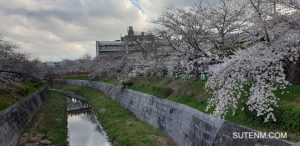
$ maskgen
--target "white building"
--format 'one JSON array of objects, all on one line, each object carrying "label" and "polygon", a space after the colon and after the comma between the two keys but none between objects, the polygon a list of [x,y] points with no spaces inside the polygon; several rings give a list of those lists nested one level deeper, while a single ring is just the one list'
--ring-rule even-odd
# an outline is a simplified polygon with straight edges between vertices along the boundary
[{"label": "white building", "polygon": [[117,40],[115,41],[96,41],[96,51],[97,57],[107,54],[116,53],[116,52],[125,51],[123,52],[127,51],[125,49],[125,43],[126,42]]},{"label": "white building", "polygon": [[150,34],[146,34],[143,32],[142,32],[139,34],[135,34],[132,26],[129,26],[128,31],[127,29],[128,34],[123,37],[121,37],[121,40],[109,41],[96,41],[96,52],[97,58],[101,57],[102,56],[108,56],[112,54],[124,52],[124,53],[128,53],[132,52],[137,51],[137,44],[136,42],[137,40],[154,41],[155,39],[154,35]]},{"label": "white building", "polygon": [[63,61],[59,62],[55,62],[49,61],[43,63],[49,67],[57,67],[63,65]]}]

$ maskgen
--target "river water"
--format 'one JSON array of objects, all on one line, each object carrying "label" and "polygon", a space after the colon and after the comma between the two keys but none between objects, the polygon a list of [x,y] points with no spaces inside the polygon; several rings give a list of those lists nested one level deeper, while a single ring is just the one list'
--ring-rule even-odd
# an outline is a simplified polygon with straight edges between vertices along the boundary
[{"label": "river water", "polygon": [[88,104],[74,98],[67,97],[66,100],[67,100],[68,116],[68,136],[69,146],[111,146],[111,145],[105,132],[97,120],[95,115]]}]

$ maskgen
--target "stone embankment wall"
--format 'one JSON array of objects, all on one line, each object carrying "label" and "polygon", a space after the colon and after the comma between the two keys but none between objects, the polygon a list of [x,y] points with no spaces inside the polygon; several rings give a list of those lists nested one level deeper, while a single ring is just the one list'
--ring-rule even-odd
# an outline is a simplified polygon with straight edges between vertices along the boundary
[{"label": "stone embankment wall", "polygon": [[95,88],[101,91],[134,113],[138,118],[163,131],[173,138],[178,145],[183,146],[253,146],[259,142],[269,146],[288,146],[292,144],[280,140],[272,139],[260,139],[259,141],[256,139],[233,139],[233,132],[253,132],[253,130],[216,118],[184,105],[173,102],[168,100],[156,98],[157,97],[126,89],[121,89],[110,84],[92,81],[76,80],[67,80],[66,83],[69,84],[77,85]]},{"label": "stone embankment wall", "polygon": [[47,95],[46,88],[42,88],[34,94],[17,103],[10,107],[2,111],[0,111],[0,146],[12,146],[16,145],[19,137],[22,133],[26,126],[31,120],[33,116],[43,103],[47,97]]}]

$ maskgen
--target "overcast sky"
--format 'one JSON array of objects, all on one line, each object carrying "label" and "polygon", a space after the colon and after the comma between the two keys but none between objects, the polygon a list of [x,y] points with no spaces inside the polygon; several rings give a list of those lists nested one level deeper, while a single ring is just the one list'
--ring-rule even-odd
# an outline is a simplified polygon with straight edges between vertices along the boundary
[{"label": "overcast sky", "polygon": [[95,56],[95,40],[115,40],[120,38],[120,34],[125,35],[128,26],[133,26],[136,31],[143,31],[151,27],[152,24],[148,21],[158,17],[165,7],[183,7],[188,6],[199,0],[0,0],[0,32],[4,37],[5,40],[10,40],[20,45],[23,51],[31,54],[32,57],[41,59],[43,61],[59,61],[63,59],[73,59],[81,57],[83,54],[88,53],[92,56]]}]

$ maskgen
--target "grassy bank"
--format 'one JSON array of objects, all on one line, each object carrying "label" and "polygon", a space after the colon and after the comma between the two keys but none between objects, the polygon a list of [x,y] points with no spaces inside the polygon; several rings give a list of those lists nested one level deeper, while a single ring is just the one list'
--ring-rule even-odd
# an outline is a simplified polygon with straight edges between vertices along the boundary
[{"label": "grassy bank", "polygon": [[11,95],[6,95],[2,93],[0,93],[0,111],[7,108],[8,107],[21,100],[28,95],[32,94],[41,88],[42,84],[40,83],[35,83],[27,81],[23,82],[17,83],[11,85],[13,90]]},{"label": "grassy bank", "polygon": [[79,80],[87,80],[91,79],[87,76],[64,76],[60,78],[66,79]]},{"label": "grassy bank", "polygon": [[[299,141],[300,139],[300,85],[291,85],[293,86],[288,86],[286,90],[290,92],[286,94],[282,94],[281,95],[279,91],[275,93],[278,98],[280,98],[279,105],[275,112],[275,116],[277,117],[277,121],[270,123],[264,123],[262,118],[257,118],[255,114],[248,111],[237,110],[235,115],[228,113],[226,117],[226,120],[258,130],[265,131],[279,131],[288,132],[288,139],[292,141]],[[204,88],[205,84],[205,81],[200,81],[186,80],[165,78],[155,77],[139,77],[132,80],[127,86],[127,88],[138,91],[154,95],[160,98],[164,98],[170,100],[187,105],[194,108],[206,113],[211,113],[204,111],[207,105],[207,101],[210,97],[209,93],[206,92]]]},{"label": "grassy bank", "polygon": [[[274,94],[280,99],[279,103],[279,107],[275,111],[275,115],[277,118],[277,122],[265,123],[263,122],[263,118],[257,117],[255,113],[247,111],[237,110],[235,115],[228,113],[226,117],[226,120],[258,130],[263,131],[279,131],[288,132],[288,139],[292,141],[300,141],[300,85],[291,85],[293,86],[288,86],[286,90],[290,92],[282,95],[280,91],[278,91]],[[209,114],[211,112],[206,112],[205,110],[207,106],[207,100],[212,96],[204,90],[205,81],[200,81],[165,78],[161,77],[138,77],[133,79],[128,83],[126,84],[127,88],[141,92],[157,96],[157,97],[167,99],[179,103],[184,104]]]},{"label": "grassy bank", "polygon": [[167,136],[160,132],[156,129],[149,125],[144,123],[135,117],[134,114],[122,107],[116,102],[107,97],[102,93],[96,89],[88,88],[77,86],[71,86],[69,85],[64,88],[66,89],[75,92],[85,97],[92,107],[101,123],[108,135],[110,140],[115,144],[119,146],[162,146],[175,145]]},{"label": "grassy bank", "polygon": [[119,82],[118,81],[116,77],[109,77],[111,78],[101,77],[91,78],[87,76],[65,76],[60,78],[63,78],[61,79],[74,80],[84,80],[99,81],[109,83],[115,85]]},{"label": "grassy bank", "polygon": [[[30,135],[32,137],[37,135],[38,134],[43,135],[55,145],[58,146],[67,146],[68,144],[66,140],[67,138],[67,113],[65,100],[63,95],[56,91],[49,91],[49,96],[38,112],[34,117],[32,121],[26,129],[23,135],[23,139],[25,134],[26,135]],[[21,139],[22,141],[26,141],[26,138],[22,140],[22,137]],[[27,139],[30,139],[30,137],[27,137]]]}]

